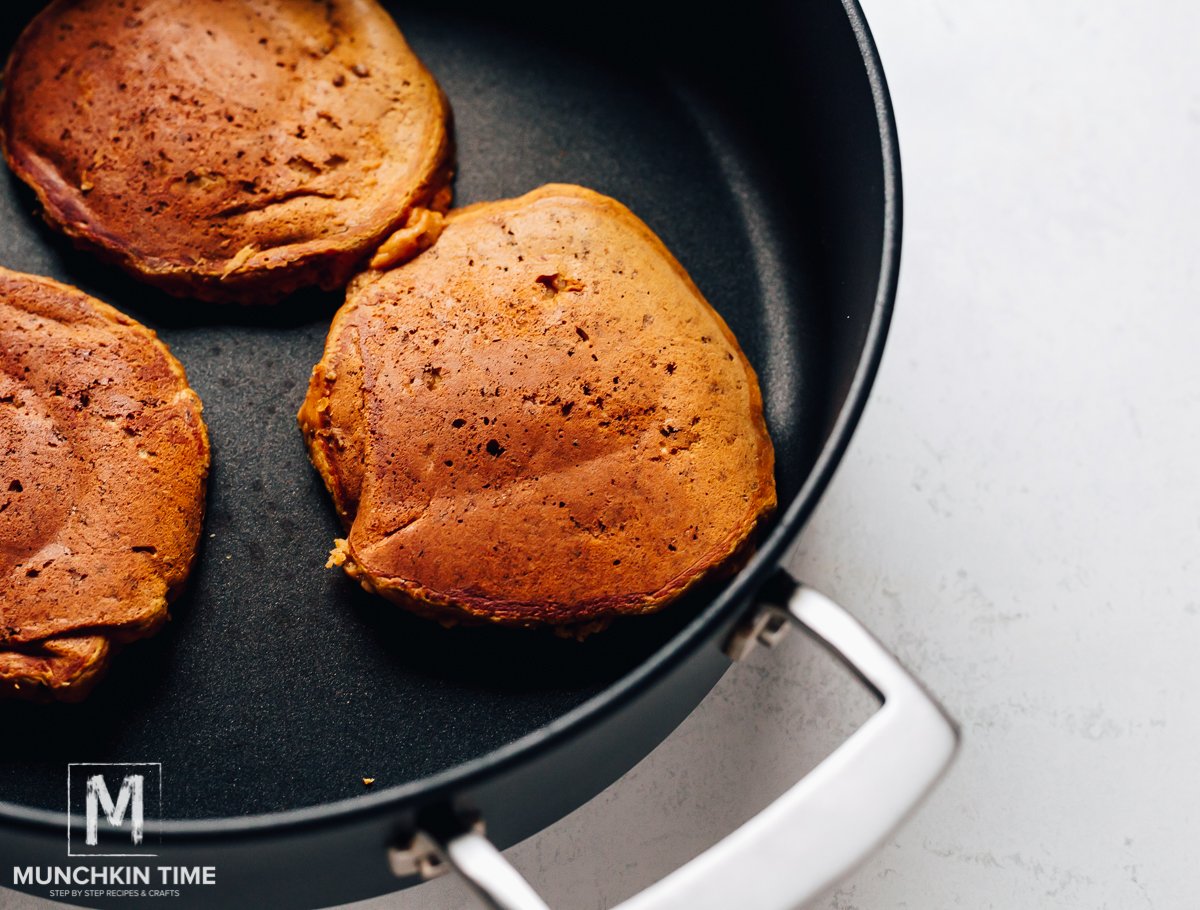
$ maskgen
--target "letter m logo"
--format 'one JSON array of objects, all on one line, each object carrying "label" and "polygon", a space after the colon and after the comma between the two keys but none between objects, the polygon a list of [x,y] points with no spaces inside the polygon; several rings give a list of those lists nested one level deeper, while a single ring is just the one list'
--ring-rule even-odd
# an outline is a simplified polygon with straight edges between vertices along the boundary
[{"label": "letter m logo", "polygon": [[156,763],[131,763],[127,764],[68,764],[68,856],[155,856],[153,850],[144,844],[147,818],[161,818],[161,765]]},{"label": "letter m logo", "polygon": [[86,845],[97,846],[99,839],[99,810],[103,811],[110,824],[116,827],[121,826],[128,810],[130,816],[131,838],[133,845],[142,844],[144,829],[144,774],[130,774],[124,776],[115,803],[109,792],[103,774],[96,774],[87,778],[86,789]]}]

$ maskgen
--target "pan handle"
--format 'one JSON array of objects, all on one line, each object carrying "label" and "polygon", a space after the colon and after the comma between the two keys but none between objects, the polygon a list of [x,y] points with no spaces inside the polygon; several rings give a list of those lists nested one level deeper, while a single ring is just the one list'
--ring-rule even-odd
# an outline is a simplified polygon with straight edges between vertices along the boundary
[{"label": "pan handle", "polygon": [[[881,708],[829,757],[760,814],[684,866],[618,906],[616,910],[724,910],[734,906],[765,910],[791,910],[821,894],[864,860],[893,832],[929,791],[948,766],[958,746],[958,728],[935,700],[863,626],[827,597],[781,573],[764,593],[755,635],[769,644],[775,636],[761,632],[798,625],[847,665],[882,702]],[[471,830],[441,841],[441,856],[467,879],[486,904],[496,910],[544,910],[545,905],[481,834]]]}]

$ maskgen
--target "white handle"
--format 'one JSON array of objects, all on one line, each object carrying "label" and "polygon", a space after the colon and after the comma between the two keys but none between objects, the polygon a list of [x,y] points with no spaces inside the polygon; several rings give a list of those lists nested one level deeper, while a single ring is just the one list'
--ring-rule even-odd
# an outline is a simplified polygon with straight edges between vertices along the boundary
[{"label": "white handle", "polygon": [[[920,802],[948,766],[959,744],[956,726],[927,692],[864,627],[824,595],[793,582],[785,586],[777,608],[836,655],[869,686],[882,701],[882,707],[833,754],[757,816],[687,864],[618,906],[617,910],[792,910],[824,892],[871,854]],[[500,910],[541,910],[545,906],[495,850],[477,851],[479,834],[465,833],[440,844],[444,856],[456,870],[465,875],[489,905]],[[514,887],[513,877],[525,887]],[[485,885],[495,878],[496,888]]]},{"label": "white handle", "polygon": [[822,893],[870,855],[919,803],[947,767],[959,743],[956,727],[943,710],[864,627],[825,596],[807,587],[795,586],[784,605],[790,617],[855,671],[883,701],[882,707],[836,751],[765,810],[704,853],[623,904],[617,910],[664,910],[670,908],[721,910],[736,906],[764,910],[792,910]]}]

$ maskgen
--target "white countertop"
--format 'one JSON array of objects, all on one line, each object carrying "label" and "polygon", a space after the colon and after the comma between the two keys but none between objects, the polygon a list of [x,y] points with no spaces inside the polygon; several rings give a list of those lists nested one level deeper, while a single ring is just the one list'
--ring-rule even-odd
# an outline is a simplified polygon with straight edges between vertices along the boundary
[{"label": "white countertop", "polygon": [[[1196,902],[1194,846],[1200,841],[1200,714],[1186,694],[1200,679],[1200,383],[1200,52],[1200,6],[1183,0],[995,3],[976,0],[864,0],[896,101],[904,169],[905,239],[897,313],[878,382],[850,451],[791,561],[799,576],[849,607],[937,693],[964,727],[965,747],[949,777],[913,820],[866,866],[817,906],[823,908],[1176,908]],[[871,703],[843,671],[798,635],[734,668],[673,736],[605,794],[507,855],[557,910],[605,908],[657,879],[753,814],[838,744],[868,714]],[[459,883],[448,877],[405,893],[356,905],[356,910],[457,910],[475,906]],[[0,891],[0,906],[17,910],[51,907],[47,902]]]}]

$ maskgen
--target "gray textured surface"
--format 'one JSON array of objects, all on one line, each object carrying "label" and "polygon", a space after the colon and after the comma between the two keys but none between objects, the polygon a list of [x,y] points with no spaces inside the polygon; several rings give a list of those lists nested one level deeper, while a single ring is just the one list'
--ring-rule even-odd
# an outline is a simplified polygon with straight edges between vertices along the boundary
[{"label": "gray textured surface", "polygon": [[[1200,231],[1200,60],[1194,52],[1200,9],[1185,2],[995,3],[867,0],[866,7],[890,77],[900,125],[906,189],[906,242],[897,316],[878,386],[850,452],[792,562],[804,578],[851,606],[945,701],[964,725],[966,748],[952,774],[913,822],[849,882],[819,905],[825,908],[1174,908],[1194,904],[1193,847],[1200,833],[1200,716],[1185,693],[1200,680],[1195,651],[1200,625],[1200,312],[1195,247]],[[795,637],[735,669],[672,738],[603,796],[508,854],[555,906],[583,910],[607,906],[654,880],[753,813],[843,738],[868,709],[865,696],[810,645]],[[449,879],[356,906],[364,910],[448,910],[473,906],[457,883]],[[0,907],[34,910],[52,905],[0,891]]]}]

